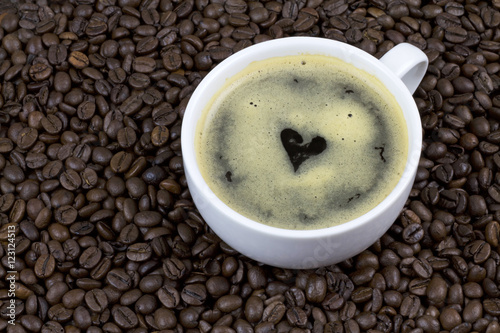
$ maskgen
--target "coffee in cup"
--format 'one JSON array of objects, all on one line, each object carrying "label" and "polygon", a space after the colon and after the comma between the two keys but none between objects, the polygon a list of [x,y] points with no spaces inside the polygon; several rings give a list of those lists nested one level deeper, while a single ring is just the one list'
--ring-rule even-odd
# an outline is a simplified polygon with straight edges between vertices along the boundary
[{"label": "coffee in cup", "polygon": [[[248,257],[265,264],[292,269],[309,269],[338,263],[359,253],[369,247],[387,231],[400,213],[410,193],[416,174],[422,146],[422,134],[420,116],[412,95],[426,72],[428,61],[427,56],[416,47],[406,43],[399,44],[378,59],[355,47],[339,42],[323,38],[307,37],[286,37],[253,45],[230,56],[210,71],[199,84],[190,99],[183,116],[181,142],[185,173],[190,193],[198,210],[212,231],[218,235],[228,246]],[[304,54],[321,55],[339,59],[344,63],[342,67],[350,64],[376,78],[396,100],[403,113],[406,126],[408,146],[404,170],[395,187],[381,202],[368,212],[347,222],[326,228],[303,230],[277,228],[247,217],[232,208],[216,194],[202,174],[198,155],[200,133],[205,123],[204,110],[213,103],[217,94],[223,90],[228,81],[238,77],[252,63],[274,58],[293,56],[303,56]],[[293,132],[287,131],[289,142],[301,152],[302,146],[311,145],[314,138],[327,135],[313,131],[301,134],[302,128],[288,127],[277,129],[281,141],[281,130],[290,129],[301,135],[303,141]],[[302,161],[297,168],[300,173],[314,158],[321,157],[328,149],[328,138],[324,137],[327,146],[321,154],[293,154],[293,162]],[[319,138],[313,146],[319,152],[323,145]],[[241,149],[246,149],[252,145],[244,144]],[[293,164],[287,152],[288,163]]]},{"label": "coffee in cup", "polygon": [[201,173],[211,190],[225,203],[240,214],[260,223],[284,229],[323,229],[353,220],[371,210],[386,198],[395,187],[404,171],[408,152],[408,132],[403,112],[397,100],[376,77],[335,57],[309,54],[301,54],[258,60],[226,81],[205,107],[198,123],[195,144],[197,160]]}]

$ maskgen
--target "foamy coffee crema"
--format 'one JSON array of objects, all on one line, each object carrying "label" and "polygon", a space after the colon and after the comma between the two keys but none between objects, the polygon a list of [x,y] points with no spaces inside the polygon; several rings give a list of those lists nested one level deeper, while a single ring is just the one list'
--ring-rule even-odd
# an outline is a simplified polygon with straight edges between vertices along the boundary
[{"label": "foamy coffee crema", "polygon": [[378,79],[353,66],[335,58],[317,55],[301,55],[273,58],[253,63],[240,73],[228,80],[207,105],[198,124],[195,144],[198,162],[202,175],[213,192],[232,209],[251,219],[267,225],[288,229],[319,229],[341,224],[364,214],[376,206],[394,189],[402,174],[407,160],[408,142],[406,125],[402,111],[395,99]]}]

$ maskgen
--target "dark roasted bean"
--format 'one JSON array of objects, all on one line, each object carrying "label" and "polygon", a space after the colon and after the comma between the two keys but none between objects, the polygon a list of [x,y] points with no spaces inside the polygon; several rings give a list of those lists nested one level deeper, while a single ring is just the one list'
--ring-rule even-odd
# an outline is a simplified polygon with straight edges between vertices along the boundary
[{"label": "dark roasted bean", "polygon": [[[191,305],[200,305],[204,303],[206,299],[206,287],[201,284],[191,284],[184,287],[181,293],[181,298],[187,303]],[[223,306],[219,305],[218,307],[221,311],[225,311],[222,309],[227,309]],[[221,304],[227,304],[222,301],[223,297],[217,301]],[[241,302],[240,302],[237,307],[241,306]],[[229,310],[228,313],[233,310]],[[232,305],[227,305],[230,307]]]}]

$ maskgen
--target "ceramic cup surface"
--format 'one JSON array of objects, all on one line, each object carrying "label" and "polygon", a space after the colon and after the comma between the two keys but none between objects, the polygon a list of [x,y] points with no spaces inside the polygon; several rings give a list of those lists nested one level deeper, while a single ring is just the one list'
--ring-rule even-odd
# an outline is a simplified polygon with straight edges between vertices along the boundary
[{"label": "ceramic cup surface", "polygon": [[[412,95],[425,74],[428,64],[427,56],[416,47],[405,43],[397,45],[379,60],[365,52],[347,44],[322,38],[310,37],[290,37],[265,42],[251,46],[229,57],[214,68],[200,83],[191,97],[184,114],[181,137],[182,150],[185,172],[188,184],[194,203],[209,226],[222,240],[239,252],[262,263],[278,267],[297,269],[307,269],[330,265],[352,257],[369,247],[388,230],[400,213],[408,197],[414,181],[421,151],[422,137],[420,116]],[[195,149],[195,135],[198,121],[207,104],[230,77],[234,76],[253,62],[270,58],[302,54],[314,54],[336,57],[378,78],[394,96],[401,107],[406,121],[408,136],[408,153],[405,170],[396,187],[380,204],[365,214],[351,221],[327,228],[312,230],[289,230],[268,226],[246,218],[230,208],[215,195],[204,180],[197,165]]]}]

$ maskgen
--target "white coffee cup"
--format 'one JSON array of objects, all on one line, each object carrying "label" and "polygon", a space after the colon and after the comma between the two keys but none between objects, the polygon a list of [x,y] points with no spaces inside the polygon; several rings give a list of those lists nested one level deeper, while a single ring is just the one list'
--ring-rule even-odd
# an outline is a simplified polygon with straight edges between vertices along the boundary
[{"label": "white coffee cup", "polygon": [[[237,251],[259,262],[279,267],[297,269],[307,269],[334,264],[354,256],[367,248],[386,232],[398,216],[408,197],[414,181],[421,151],[422,136],[420,116],[412,95],[425,74],[428,64],[428,60],[425,54],[417,48],[409,44],[398,44],[379,60],[364,51],[344,43],[322,38],[308,37],[290,37],[265,42],[251,46],[229,57],[213,69],[200,83],[191,97],[184,114],[181,134],[182,150],[185,172],[191,195],[196,206],[206,222],[218,236]],[[377,206],[365,214],[351,221],[327,228],[312,230],[290,230],[273,227],[262,224],[243,216],[229,207],[214,194],[201,175],[196,159],[195,148],[195,134],[198,121],[207,104],[228,79],[240,72],[252,62],[275,57],[294,55],[300,54],[316,54],[336,57],[378,78],[394,96],[402,108],[407,125],[409,148],[405,169],[398,183],[391,193]]]}]

